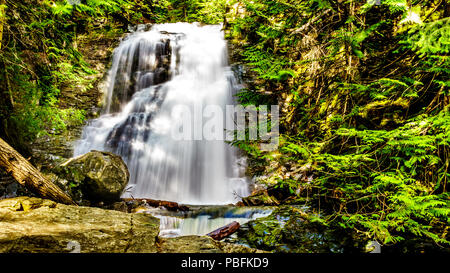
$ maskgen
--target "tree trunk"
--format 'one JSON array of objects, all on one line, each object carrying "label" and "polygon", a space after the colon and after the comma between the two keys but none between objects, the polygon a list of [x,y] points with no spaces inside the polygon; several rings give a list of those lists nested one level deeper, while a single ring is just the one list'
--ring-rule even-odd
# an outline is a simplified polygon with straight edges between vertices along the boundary
[{"label": "tree trunk", "polygon": [[11,174],[19,183],[38,195],[43,198],[50,199],[54,201],[66,204],[77,205],[74,201],[58,187],[45,177],[13,148],[2,139],[0,137],[0,167],[5,169],[6,172]]},{"label": "tree trunk", "polygon": [[207,234],[207,236],[209,236],[215,240],[221,240],[226,237],[232,234],[238,230],[240,226],[240,225],[237,221],[233,221],[233,222],[227,225],[213,231]]}]

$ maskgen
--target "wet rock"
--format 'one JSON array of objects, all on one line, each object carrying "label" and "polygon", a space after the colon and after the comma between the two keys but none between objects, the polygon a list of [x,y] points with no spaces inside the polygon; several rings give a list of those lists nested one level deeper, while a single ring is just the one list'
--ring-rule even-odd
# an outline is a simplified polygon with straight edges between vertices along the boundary
[{"label": "wet rock", "polygon": [[49,200],[30,197],[18,197],[9,199],[0,200],[0,248],[0,252],[27,253],[46,252],[80,252],[84,253],[95,252],[156,252],[156,238],[159,232],[159,220],[149,215],[141,214],[132,214],[109,210],[87,207],[62,205]]},{"label": "wet rock", "polygon": [[124,212],[129,212],[129,209],[126,203],[127,202],[122,201],[120,202],[115,202],[112,204],[106,207],[108,209]]},{"label": "wet rock", "polygon": [[274,206],[282,204],[292,204],[296,202],[295,197],[290,191],[288,187],[278,186],[262,187],[262,185],[257,185],[258,189],[254,190],[250,196],[242,198],[242,203],[238,205],[255,206]]},{"label": "wet rock", "polygon": [[252,247],[269,251],[278,252],[311,253],[327,253],[362,252],[367,242],[362,240],[358,240],[346,231],[328,227],[318,221],[312,221],[310,217],[302,210],[298,208],[290,206],[282,206],[273,211],[271,215],[251,221],[243,225],[238,231],[238,240],[235,242],[246,244]]},{"label": "wet rock", "polygon": [[58,177],[59,184],[64,186],[75,200],[79,201],[83,199],[87,199],[91,201],[106,201],[108,202],[119,201],[121,194],[128,182],[129,178],[129,173],[126,165],[120,156],[108,152],[92,151],[81,156],[71,159],[57,167],[54,171]]},{"label": "wet rock", "polygon": [[209,237],[205,236],[199,236],[194,235],[190,236],[186,236],[171,238],[159,238],[158,245],[158,251],[166,253],[261,253],[265,251],[263,251],[246,247],[241,245],[234,244],[216,241]]},{"label": "wet rock", "polygon": [[130,204],[132,210],[136,208],[144,206],[149,207],[147,206],[156,207],[163,207],[170,211],[189,211],[189,207],[185,205],[181,205],[176,202],[170,201],[159,200],[144,198],[138,198],[134,199],[127,198],[123,199],[126,203]]},{"label": "wet rock", "polygon": [[269,195],[268,191],[266,190],[262,190],[250,196],[242,198],[242,203],[247,206],[262,206],[264,205],[269,206],[273,206],[278,205],[281,203],[274,197]]}]

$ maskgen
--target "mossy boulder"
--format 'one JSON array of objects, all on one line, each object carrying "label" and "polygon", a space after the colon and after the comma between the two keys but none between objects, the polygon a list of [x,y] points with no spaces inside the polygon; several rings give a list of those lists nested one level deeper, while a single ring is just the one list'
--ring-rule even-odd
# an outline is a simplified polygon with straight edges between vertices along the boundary
[{"label": "mossy boulder", "polygon": [[119,200],[122,193],[129,180],[129,172],[127,166],[120,156],[108,152],[92,151],[81,156],[70,159],[64,163],[55,168],[54,172],[58,176],[57,181],[59,185],[63,185],[72,197],[79,202],[84,199],[97,202],[102,201],[111,202]]},{"label": "mossy boulder", "polygon": [[344,231],[326,226],[319,221],[315,220],[300,208],[291,206],[282,206],[273,211],[271,215],[251,221],[243,225],[238,232],[238,242],[249,245],[251,247],[269,251],[278,252],[311,253],[332,253],[355,252],[362,252],[366,242],[357,240],[349,234]]}]

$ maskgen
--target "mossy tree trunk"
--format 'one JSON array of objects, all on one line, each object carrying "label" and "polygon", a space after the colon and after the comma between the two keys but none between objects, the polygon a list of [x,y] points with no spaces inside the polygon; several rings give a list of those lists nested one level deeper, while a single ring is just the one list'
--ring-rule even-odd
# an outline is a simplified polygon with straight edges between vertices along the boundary
[{"label": "mossy tree trunk", "polygon": [[2,46],[3,29],[3,25],[5,21],[6,16],[5,15],[5,10],[4,8],[5,0],[0,0],[0,51]]},{"label": "mossy tree trunk", "polygon": [[60,203],[76,205],[74,201],[58,187],[42,175],[42,173],[33,166],[14,149],[2,139],[0,137],[0,167],[5,169],[7,173],[10,173],[20,184],[41,197],[53,200]]}]

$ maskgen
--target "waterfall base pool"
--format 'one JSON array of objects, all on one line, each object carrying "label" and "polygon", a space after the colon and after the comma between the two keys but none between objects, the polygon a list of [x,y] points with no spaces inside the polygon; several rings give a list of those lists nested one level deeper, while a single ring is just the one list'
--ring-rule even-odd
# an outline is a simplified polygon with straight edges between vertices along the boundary
[{"label": "waterfall base pool", "polygon": [[151,208],[139,211],[139,213],[148,213],[160,219],[160,232],[159,236],[164,237],[173,237],[191,235],[205,235],[212,231],[224,226],[236,220],[241,225],[258,218],[268,216],[273,210],[273,208],[267,207],[241,207],[219,206],[190,206],[191,210],[187,212],[172,212],[165,209],[157,208]]}]

